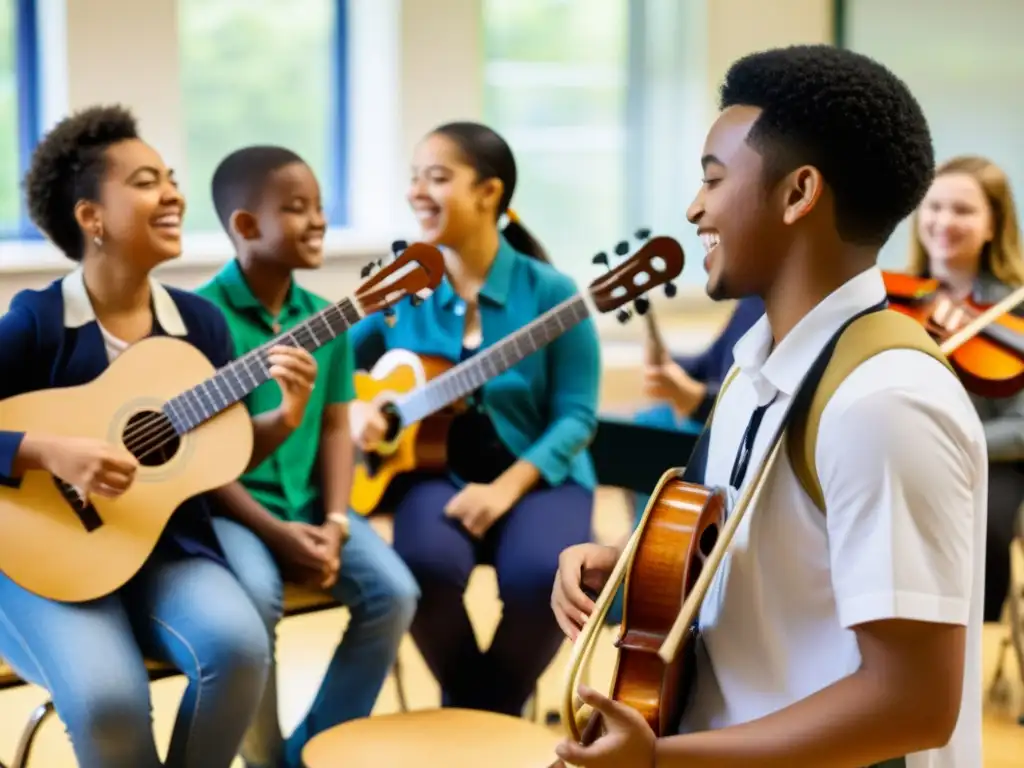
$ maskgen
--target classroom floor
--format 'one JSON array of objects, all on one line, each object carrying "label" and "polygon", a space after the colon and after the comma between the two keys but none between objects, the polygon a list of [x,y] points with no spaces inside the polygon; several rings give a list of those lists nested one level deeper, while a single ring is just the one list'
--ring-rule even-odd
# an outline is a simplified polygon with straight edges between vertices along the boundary
[{"label": "classroom floor", "polygon": [[[342,609],[285,620],[280,629],[279,644],[281,719],[287,733],[300,720],[314,695],[329,658],[347,623],[347,613]],[[1003,708],[986,704],[985,723],[985,768],[1020,768],[1024,752],[1024,727],[1016,725],[1015,714],[1024,698],[1020,683],[1014,682],[1010,701]],[[24,722],[34,708],[46,699],[40,689],[28,687],[0,692],[0,760],[7,762],[12,758]],[[633,366],[638,358],[637,348],[620,347],[605,358],[612,367],[605,379],[603,406],[615,410],[637,405],[639,378]],[[465,599],[482,644],[488,642],[501,613],[493,573],[488,567],[476,570]],[[438,689],[411,640],[407,637],[401,650],[408,706],[415,709],[438,706]],[[61,723],[53,717],[41,731],[29,768],[74,768],[76,764]],[[180,678],[156,682],[152,687],[154,727],[160,750],[165,750],[184,683]],[[601,489],[595,513],[595,525],[598,537],[605,541],[617,538],[627,530],[628,519],[623,494],[613,489]],[[556,707],[563,687],[563,673],[569,649],[565,645],[540,681],[540,712]],[[601,689],[610,678],[614,656],[610,631],[595,656],[590,683]],[[990,681],[1004,630],[991,626],[985,633],[985,685]],[[398,711],[398,702],[393,679],[388,679],[374,712],[381,713]],[[1012,682],[1020,680],[1012,654],[1007,654],[1005,673]],[[688,339],[680,339],[680,346],[691,346]],[[232,768],[242,768],[239,759]]]}]

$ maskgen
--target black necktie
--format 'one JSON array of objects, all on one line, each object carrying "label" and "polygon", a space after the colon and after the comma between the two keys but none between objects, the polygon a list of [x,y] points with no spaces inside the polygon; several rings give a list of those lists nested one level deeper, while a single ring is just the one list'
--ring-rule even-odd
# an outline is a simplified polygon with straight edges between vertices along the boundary
[{"label": "black necktie", "polygon": [[755,409],[746,428],[735,458],[730,478],[730,486],[738,490],[741,486],[747,472],[754,442],[765,413],[774,403],[778,396],[777,392],[770,402]]}]

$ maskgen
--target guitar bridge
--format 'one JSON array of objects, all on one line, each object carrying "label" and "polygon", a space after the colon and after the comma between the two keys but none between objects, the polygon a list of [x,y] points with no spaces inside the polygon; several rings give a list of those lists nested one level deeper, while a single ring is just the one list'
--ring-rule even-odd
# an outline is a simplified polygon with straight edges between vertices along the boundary
[{"label": "guitar bridge", "polygon": [[76,487],[54,476],[54,482],[65,500],[78,517],[82,525],[87,532],[93,532],[102,526],[103,522],[97,510],[88,499],[82,496]]}]

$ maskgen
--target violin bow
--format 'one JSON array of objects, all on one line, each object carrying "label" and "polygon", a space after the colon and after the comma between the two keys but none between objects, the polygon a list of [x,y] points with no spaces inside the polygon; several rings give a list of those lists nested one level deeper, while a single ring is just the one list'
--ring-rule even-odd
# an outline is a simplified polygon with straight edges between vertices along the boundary
[{"label": "violin bow", "polygon": [[940,349],[944,355],[948,356],[963,344],[973,338],[988,325],[999,317],[1011,311],[1024,300],[1024,286],[1018,288],[999,302],[988,308],[941,344]]}]

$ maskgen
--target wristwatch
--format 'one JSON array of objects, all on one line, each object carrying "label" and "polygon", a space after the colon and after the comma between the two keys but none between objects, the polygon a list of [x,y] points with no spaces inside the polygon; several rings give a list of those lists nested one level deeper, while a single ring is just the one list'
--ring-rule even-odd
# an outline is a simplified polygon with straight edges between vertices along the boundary
[{"label": "wristwatch", "polygon": [[342,533],[342,543],[347,542],[350,537],[350,528],[348,516],[346,514],[338,512],[331,512],[326,517],[326,522],[332,523],[340,528]]}]

